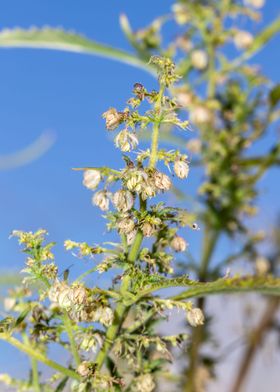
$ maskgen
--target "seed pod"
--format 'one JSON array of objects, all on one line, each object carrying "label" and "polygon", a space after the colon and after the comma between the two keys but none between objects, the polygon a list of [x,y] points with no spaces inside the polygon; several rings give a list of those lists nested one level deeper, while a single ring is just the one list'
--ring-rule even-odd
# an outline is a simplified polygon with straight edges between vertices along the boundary
[{"label": "seed pod", "polygon": [[183,160],[176,160],[174,163],[174,171],[178,178],[183,179],[187,178],[189,171],[189,166],[187,162]]},{"label": "seed pod", "polygon": [[204,315],[201,309],[199,308],[193,308],[187,312],[187,320],[191,326],[195,327],[204,324]]},{"label": "seed pod", "polygon": [[94,194],[92,199],[92,203],[98,207],[103,211],[107,211],[109,208],[109,199],[108,195],[106,191],[99,191]]},{"label": "seed pod", "polygon": [[123,234],[127,235],[133,231],[135,227],[135,223],[134,223],[133,219],[129,218],[123,218],[117,223],[117,227],[120,233]]},{"label": "seed pod", "polygon": [[187,246],[187,244],[185,240],[181,237],[176,235],[171,242],[171,244],[170,244],[172,248],[175,252],[182,252],[186,250]]},{"label": "seed pod", "polygon": [[142,226],[141,228],[142,230],[143,235],[146,237],[150,237],[154,234],[156,230],[155,231],[155,226],[149,223],[150,222],[145,222]]},{"label": "seed pod", "polygon": [[126,130],[122,130],[124,131],[119,132],[115,139],[115,143],[116,147],[120,148],[122,152],[129,152],[137,147],[137,146],[139,142],[137,137],[135,133],[132,133]]},{"label": "seed pod", "polygon": [[113,130],[115,129],[123,122],[124,118],[124,113],[120,112],[119,112],[114,108],[109,108],[108,111],[104,112],[102,116],[105,119],[106,123],[106,128],[109,130]]},{"label": "seed pod", "polygon": [[101,175],[99,171],[97,170],[87,170],[84,172],[83,181],[83,185],[89,189],[94,190],[98,187],[99,184],[101,179]]},{"label": "seed pod", "polygon": [[131,192],[126,190],[118,190],[113,196],[113,203],[117,209],[117,210],[121,212],[125,212],[130,211],[134,204],[134,198]]},{"label": "seed pod", "polygon": [[208,58],[207,54],[204,50],[200,50],[198,49],[191,52],[191,62],[194,68],[199,69],[197,70],[202,70],[206,68],[208,63]]},{"label": "seed pod", "polygon": [[156,188],[163,191],[166,191],[170,189],[172,184],[170,178],[166,175],[163,173],[156,171],[153,176],[154,183]]}]

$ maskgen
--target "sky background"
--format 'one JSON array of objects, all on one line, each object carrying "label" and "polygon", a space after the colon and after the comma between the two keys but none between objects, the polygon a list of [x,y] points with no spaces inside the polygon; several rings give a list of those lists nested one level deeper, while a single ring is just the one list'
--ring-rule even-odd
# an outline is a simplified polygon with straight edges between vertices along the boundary
[{"label": "sky background", "polygon": [[[56,251],[58,263],[63,270],[74,263],[73,270],[82,268],[78,261],[63,251],[63,241],[69,238],[79,241],[98,242],[104,240],[105,226],[98,210],[91,206],[91,193],[83,187],[81,173],[72,171],[72,167],[95,166],[121,167],[122,163],[119,152],[115,149],[105,130],[101,115],[109,106],[123,107],[135,82],[141,82],[148,88],[156,87],[154,79],[143,71],[123,64],[96,57],[55,51],[16,49],[0,49],[0,132],[1,136],[0,155],[16,152],[30,144],[43,132],[49,130],[55,137],[55,143],[47,153],[31,164],[12,170],[0,170],[0,203],[1,219],[0,240],[1,252],[0,271],[4,269],[21,270],[23,259],[15,240],[7,240],[12,229],[33,230],[42,227],[49,231],[50,239],[59,242]],[[32,0],[0,0],[0,27],[61,26],[67,30],[74,30],[98,41],[129,50],[129,46],[119,26],[119,15],[125,11],[135,29],[150,24],[154,17],[169,11],[173,1],[165,0],[119,1],[107,0],[102,2],[65,0],[36,1]],[[267,228],[272,224],[279,207],[279,195],[276,191],[279,183],[279,172],[273,170],[261,183],[262,190],[260,200],[262,211],[256,222],[257,228]],[[267,46],[263,52],[254,58],[254,62],[261,64],[264,73],[274,81],[279,83],[279,35]],[[0,358],[0,372],[16,370],[19,362],[23,368],[24,356],[19,356],[21,362],[6,361],[14,355],[14,350],[3,346],[5,355]],[[264,9],[264,18],[259,27],[267,23],[280,13],[278,0],[270,0]],[[195,170],[190,176],[188,187],[194,190],[197,180]],[[266,149],[266,145],[258,147],[261,151]],[[223,253],[228,245],[224,241]]]}]

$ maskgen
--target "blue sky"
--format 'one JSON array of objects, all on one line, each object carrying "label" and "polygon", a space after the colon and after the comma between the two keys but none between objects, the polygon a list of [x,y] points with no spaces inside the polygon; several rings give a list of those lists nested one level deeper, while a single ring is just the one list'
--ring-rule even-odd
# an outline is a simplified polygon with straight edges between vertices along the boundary
[{"label": "blue sky", "polygon": [[[1,253],[0,270],[8,267],[18,270],[22,268],[22,258],[15,240],[8,240],[9,233],[14,229],[33,230],[44,226],[50,233],[50,238],[58,242],[57,252],[59,265],[63,268],[77,262],[63,251],[62,244],[64,239],[83,240],[96,242],[104,240],[105,226],[98,210],[92,207],[90,200],[91,193],[81,186],[81,174],[71,171],[72,167],[104,165],[118,168],[122,164],[119,153],[114,148],[106,133],[101,115],[110,106],[123,107],[135,82],[141,82],[149,88],[156,86],[154,80],[141,70],[108,60],[89,56],[44,50],[0,49],[0,128],[1,136],[0,155],[19,150],[34,141],[43,131],[52,130],[56,137],[56,142],[46,154],[31,164],[12,170],[0,171],[0,198],[1,222],[0,239]],[[119,14],[125,11],[135,29],[145,26],[156,16],[169,10],[173,2],[169,0],[116,1],[110,0],[100,2],[67,0],[31,1],[10,0],[1,2],[0,24],[1,28],[18,26],[23,27],[48,25],[77,31],[95,40],[129,50],[129,46],[119,27]],[[264,188],[262,202],[264,210],[258,224],[267,226],[279,208],[279,198],[274,195],[277,189],[276,175],[279,183],[279,172],[274,171],[261,182]],[[272,80],[279,81],[279,41],[279,37],[272,41],[264,51],[254,59],[261,64],[264,71]],[[275,1],[270,1],[264,10],[264,23],[272,20],[280,10]]]}]

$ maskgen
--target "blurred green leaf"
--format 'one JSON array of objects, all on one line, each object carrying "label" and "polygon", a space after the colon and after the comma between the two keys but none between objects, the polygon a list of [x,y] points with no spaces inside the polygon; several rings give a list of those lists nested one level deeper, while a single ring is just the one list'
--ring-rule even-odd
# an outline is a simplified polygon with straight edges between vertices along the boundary
[{"label": "blurred green leaf", "polygon": [[14,272],[14,273],[2,270],[1,272],[0,270],[0,286],[8,286],[17,285],[21,283],[22,282],[22,278],[18,272]]},{"label": "blurred green leaf", "polygon": [[46,27],[42,28],[37,28],[23,29],[19,28],[9,29],[5,29],[0,32],[0,47],[7,48],[29,48],[48,49],[64,51],[94,55],[109,58],[141,68],[149,72],[153,73],[153,69],[145,62],[133,55],[122,50],[98,43],[74,32],[68,32],[58,28],[53,28]]},{"label": "blurred green leaf", "polygon": [[280,84],[277,84],[270,92],[269,97],[270,103],[272,107],[276,106],[278,103],[280,99]]}]

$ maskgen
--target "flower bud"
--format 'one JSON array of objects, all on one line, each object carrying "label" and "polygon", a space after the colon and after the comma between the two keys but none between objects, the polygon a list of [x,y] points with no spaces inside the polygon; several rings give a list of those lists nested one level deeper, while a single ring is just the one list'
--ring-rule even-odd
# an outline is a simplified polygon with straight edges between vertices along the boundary
[{"label": "flower bud", "polygon": [[77,372],[80,376],[85,378],[90,376],[93,375],[94,371],[94,369],[93,364],[87,361],[84,361],[80,363],[77,369]]},{"label": "flower bud", "polygon": [[115,139],[115,143],[116,147],[120,148],[122,152],[129,152],[137,147],[137,146],[139,142],[137,137],[136,134],[130,132],[126,130],[122,130],[124,131],[119,132]]},{"label": "flower bud", "polygon": [[108,111],[104,112],[102,116],[105,119],[106,123],[106,128],[109,130],[113,130],[115,129],[123,122],[124,118],[124,113],[120,112],[119,112],[114,108],[109,108]]},{"label": "flower bud", "polygon": [[136,389],[132,389],[136,392],[152,392],[155,388],[156,386],[154,382],[153,378],[151,374],[144,374],[135,378],[134,382],[135,388]]},{"label": "flower bud", "polygon": [[136,170],[138,171],[133,171],[130,175],[128,180],[126,184],[127,188],[131,191],[135,192],[140,193],[142,189],[143,181],[144,181],[146,176],[145,172],[141,170]]},{"label": "flower bud", "polygon": [[182,252],[186,250],[187,246],[187,244],[185,240],[181,237],[176,235],[172,240],[170,246],[171,244],[171,248],[176,252]]},{"label": "flower bud", "polygon": [[84,172],[83,179],[83,185],[89,189],[93,190],[97,188],[99,184],[101,179],[101,175],[99,171],[94,169],[92,170],[87,170]]},{"label": "flower bud", "polygon": [[88,296],[87,293],[86,288],[81,285],[76,285],[71,287],[70,286],[70,290],[68,296],[73,305],[82,305],[87,303]]},{"label": "flower bud", "polygon": [[156,188],[163,191],[166,191],[170,189],[172,184],[170,178],[166,175],[163,173],[156,171],[153,176],[154,183]]},{"label": "flower bud", "polygon": [[130,233],[134,230],[135,226],[133,219],[129,218],[122,218],[117,224],[118,231],[122,234],[124,234],[126,235]]},{"label": "flower bud", "polygon": [[110,307],[104,306],[106,307],[100,307],[95,310],[94,315],[94,320],[101,323],[107,327],[111,325],[114,317],[113,312]]},{"label": "flower bud", "polygon": [[92,203],[98,207],[103,211],[107,211],[109,208],[109,199],[108,195],[106,191],[99,191],[95,193],[92,198]]},{"label": "flower bud", "polygon": [[146,237],[151,237],[155,232],[156,231],[154,225],[150,224],[149,222],[145,222],[142,226],[141,228],[142,230],[143,235]]},{"label": "flower bud", "polygon": [[187,178],[189,171],[189,166],[187,162],[183,160],[176,160],[174,163],[174,171],[178,178],[183,179]]},{"label": "flower bud", "polygon": [[234,42],[235,46],[239,49],[246,49],[249,47],[250,47],[253,42],[253,36],[250,32],[241,30],[238,30],[235,35],[234,38]]},{"label": "flower bud", "polygon": [[195,327],[204,324],[204,315],[200,308],[193,308],[187,312],[187,320],[191,326]]},{"label": "flower bud", "polygon": [[197,70],[202,70],[206,68],[208,63],[208,57],[205,51],[197,49],[197,50],[192,51],[191,56],[191,62],[194,68],[199,69]]},{"label": "flower bud", "polygon": [[123,212],[125,212],[130,211],[134,204],[134,198],[131,192],[130,191],[122,190],[118,190],[113,196],[113,203],[118,211]]}]

